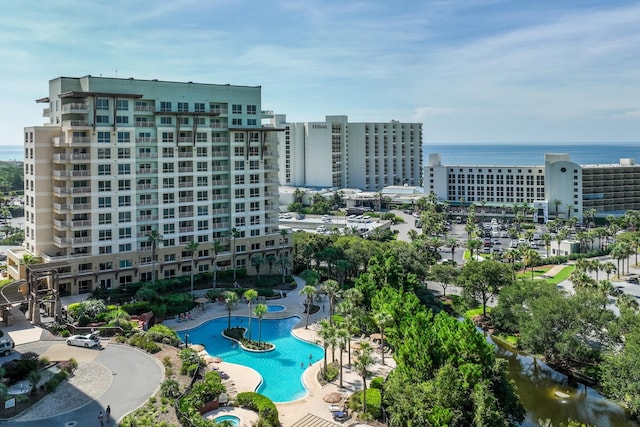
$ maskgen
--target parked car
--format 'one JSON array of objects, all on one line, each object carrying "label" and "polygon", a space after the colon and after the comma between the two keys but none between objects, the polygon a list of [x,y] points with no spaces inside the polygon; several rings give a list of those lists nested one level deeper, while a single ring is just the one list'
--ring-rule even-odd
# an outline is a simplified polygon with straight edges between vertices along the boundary
[{"label": "parked car", "polygon": [[74,335],[67,338],[67,345],[72,346],[76,346],[88,348],[97,347],[99,346],[99,342],[92,338],[91,334],[86,334],[82,335]]},{"label": "parked car", "polygon": [[636,285],[640,284],[640,280],[639,277],[634,275],[635,276],[631,276],[626,279],[626,282],[632,284],[636,284]]},{"label": "parked car", "polygon": [[11,338],[7,336],[7,337],[0,338],[0,354],[5,355],[5,356],[9,355],[14,348],[15,344]]}]

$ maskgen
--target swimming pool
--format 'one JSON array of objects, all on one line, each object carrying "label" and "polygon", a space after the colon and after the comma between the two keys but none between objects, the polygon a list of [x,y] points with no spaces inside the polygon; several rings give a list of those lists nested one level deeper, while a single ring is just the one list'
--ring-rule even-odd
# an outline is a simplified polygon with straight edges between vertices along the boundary
[{"label": "swimming pool", "polygon": [[[262,383],[257,391],[275,402],[286,402],[303,398],[307,393],[302,381],[302,374],[309,365],[323,358],[323,349],[319,346],[298,339],[291,334],[293,327],[300,321],[300,317],[290,317],[282,319],[263,319],[261,340],[270,342],[276,346],[275,350],[264,353],[256,353],[243,350],[229,340],[222,337],[221,333],[227,326],[227,317],[212,319],[193,329],[178,332],[179,336],[184,340],[185,333],[189,335],[189,342],[204,345],[208,353],[213,356],[219,356],[226,362],[234,363],[250,367],[258,372],[262,377]],[[248,317],[242,316],[232,316],[231,322],[232,327],[239,326],[248,327]],[[252,338],[257,340],[259,327],[258,319],[252,318]]]},{"label": "swimming pool", "polygon": [[238,426],[240,423],[240,418],[236,416],[232,415],[223,415],[221,416],[215,417],[213,420],[218,423],[220,423],[224,421],[230,422],[232,426]]},{"label": "swimming pool", "polygon": [[286,308],[285,306],[279,305],[267,305],[266,307],[268,312],[272,313],[284,311]]}]

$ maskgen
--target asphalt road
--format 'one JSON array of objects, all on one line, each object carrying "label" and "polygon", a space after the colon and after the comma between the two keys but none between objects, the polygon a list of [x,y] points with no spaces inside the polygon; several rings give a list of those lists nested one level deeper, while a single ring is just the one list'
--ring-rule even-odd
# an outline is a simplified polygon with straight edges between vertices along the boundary
[{"label": "asphalt road", "polygon": [[[65,426],[69,427],[98,426],[97,416],[100,410],[104,411],[107,405],[111,405],[113,418],[118,421],[126,414],[145,404],[149,397],[157,391],[164,375],[164,371],[161,365],[154,357],[132,347],[115,344],[108,344],[101,350],[78,348],[69,348],[69,352],[78,351],[91,352],[100,351],[94,361],[103,365],[113,373],[111,386],[97,399],[81,407],[62,414],[53,414],[45,419],[30,421],[3,421],[2,426],[30,427]],[[59,344],[59,341],[39,342],[17,346],[15,354],[21,351],[34,351],[41,355],[53,345]]]}]

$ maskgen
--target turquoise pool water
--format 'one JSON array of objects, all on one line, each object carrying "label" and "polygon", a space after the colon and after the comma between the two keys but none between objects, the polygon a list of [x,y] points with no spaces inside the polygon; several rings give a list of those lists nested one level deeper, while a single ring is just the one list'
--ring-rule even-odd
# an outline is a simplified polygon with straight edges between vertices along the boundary
[{"label": "turquoise pool water", "polygon": [[234,426],[238,426],[240,423],[240,418],[236,416],[232,415],[223,415],[221,416],[213,418],[215,422],[219,423],[225,421],[232,422],[230,423]]},{"label": "turquoise pool water", "polygon": [[[196,328],[179,332],[179,336],[183,339],[188,334],[190,343],[202,344],[210,355],[220,357],[226,362],[234,363],[250,367],[258,372],[262,377],[262,383],[257,391],[265,395],[275,402],[286,402],[303,398],[306,394],[306,390],[302,382],[302,374],[309,365],[323,359],[323,350],[320,346],[297,339],[290,333],[294,326],[300,321],[300,317],[292,317],[281,319],[263,319],[261,340],[270,342],[276,346],[275,350],[264,353],[254,353],[243,350],[229,340],[222,337],[221,333],[227,326],[227,317],[209,320]],[[231,322],[232,327],[241,326],[248,328],[248,317],[240,316],[232,316]],[[259,329],[258,319],[252,318],[252,338],[257,341]]]},{"label": "turquoise pool water", "polygon": [[267,312],[272,312],[270,313],[284,311],[286,307],[285,307],[281,305],[267,305]]}]

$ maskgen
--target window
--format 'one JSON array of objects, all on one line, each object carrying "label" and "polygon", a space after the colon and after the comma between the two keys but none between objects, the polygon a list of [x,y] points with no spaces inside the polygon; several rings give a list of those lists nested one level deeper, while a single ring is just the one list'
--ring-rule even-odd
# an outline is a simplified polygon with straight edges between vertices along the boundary
[{"label": "window", "polygon": [[131,190],[131,181],[129,180],[119,180],[118,183],[118,190],[121,191],[126,191]]},{"label": "window", "polygon": [[99,240],[102,241],[111,240],[112,238],[112,230],[108,229],[110,230],[99,230]]},{"label": "window", "polygon": [[112,262],[101,262],[103,263],[99,263],[99,270],[102,271],[106,270],[110,270],[114,267],[112,267]]},{"label": "window", "polygon": [[208,215],[208,207],[206,206],[198,206],[197,211],[197,215],[200,216],[204,216]]},{"label": "window", "polygon": [[163,125],[172,125],[173,123],[172,117],[162,116],[160,118],[160,124]]},{"label": "window", "polygon": [[203,103],[196,103],[198,102],[194,103],[194,111],[197,112],[205,112],[205,104]]},{"label": "window", "polygon": [[169,101],[161,101],[160,104],[160,111],[163,112],[170,112],[172,109],[172,103]]},{"label": "window", "polygon": [[252,115],[258,114],[257,113],[257,106],[255,105],[247,105],[247,114]]},{"label": "window", "polygon": [[163,194],[163,201],[165,204],[168,203],[172,204],[175,203],[175,195],[172,193],[168,193],[170,194]]},{"label": "window", "polygon": [[[234,156],[244,156],[244,147],[234,147]],[[235,134],[236,138],[238,135],[239,134]],[[236,142],[238,142],[237,140]]]},{"label": "window", "polygon": [[111,182],[109,181],[98,181],[98,191],[101,192],[107,192],[111,191]]},{"label": "window", "polygon": [[110,143],[110,137],[111,133],[109,132],[108,132],[101,131],[97,132],[97,142],[100,143]]},{"label": "window", "polygon": [[96,101],[96,110],[108,110],[109,108],[109,99],[102,98],[98,98]]},{"label": "window", "polygon": [[111,208],[111,197],[99,197],[98,200],[98,204],[99,208]]},{"label": "window", "polygon": [[163,188],[174,188],[175,186],[175,182],[174,178],[163,178]]},{"label": "window", "polygon": [[180,117],[179,120],[180,124],[183,125],[189,125],[190,122],[189,117]]},{"label": "window", "polygon": [[131,174],[131,165],[129,164],[118,164],[118,174],[121,175],[127,175]]},{"label": "window", "polygon": [[257,124],[257,119],[247,119],[247,125],[250,126],[256,126]]},{"label": "window", "polygon": [[119,212],[119,222],[122,223],[126,223],[131,222],[131,212]]},{"label": "window", "polygon": [[233,104],[232,107],[232,113],[235,114],[242,114],[242,105],[238,104]]},{"label": "window", "polygon": [[243,227],[247,224],[246,223],[245,217],[238,217],[240,218],[235,218],[235,226],[238,227]]},{"label": "window", "polygon": [[121,207],[131,206],[131,197],[130,195],[126,195],[124,196],[118,196],[118,206]]},{"label": "window", "polygon": [[245,176],[243,175],[237,175],[233,178],[235,178],[235,184],[237,185],[241,185],[245,183]]},{"label": "window", "polygon": [[197,178],[197,186],[207,186],[208,184],[208,177],[206,176],[200,176],[198,177]]},{"label": "window", "polygon": [[244,189],[236,189],[235,192],[235,197],[238,198],[243,198],[245,197],[245,193]]},{"label": "window", "polygon": [[109,116],[107,115],[97,115],[96,118],[96,124],[109,124]]},{"label": "window", "polygon": [[198,231],[204,231],[209,229],[208,225],[209,225],[207,220],[198,220],[197,223]]},{"label": "window", "polygon": [[177,105],[177,111],[180,112],[188,112],[189,110],[189,104],[186,102],[178,102]]},{"label": "window", "polygon": [[173,208],[167,208],[163,209],[163,218],[166,219],[170,219],[175,218],[175,209]]},{"label": "window", "polygon": [[[234,142],[238,143],[240,142],[245,142],[244,133],[239,133],[237,132],[233,134],[233,136]],[[238,155],[242,155],[245,153],[243,152],[240,154],[235,154]]]},{"label": "window", "polygon": [[166,173],[173,173],[174,171],[174,164],[172,163],[163,163],[163,172]]},{"label": "window", "polygon": [[255,212],[260,210],[260,202],[250,202],[250,211]]},{"label": "window", "polygon": [[256,160],[252,160],[250,161],[249,162],[250,166],[250,170],[259,170],[260,168],[259,163],[260,162]]},{"label": "window", "polygon": [[242,126],[242,119],[240,118],[233,118],[232,121],[232,125],[237,126]]},{"label": "window", "polygon": [[128,124],[129,122],[129,117],[127,116],[123,116],[119,115],[117,116],[116,117],[116,123],[119,124]]},{"label": "window", "polygon": [[162,132],[162,142],[174,142],[174,133],[172,132]]},{"label": "window", "polygon": [[123,100],[119,99],[118,101],[117,99],[117,110],[122,111],[127,111],[129,107],[129,101],[127,100]]},{"label": "window", "polygon": [[98,175],[110,175],[111,173],[111,166],[109,165],[98,165]]},{"label": "window", "polygon": [[208,199],[208,192],[206,191],[198,191],[197,194],[197,200],[200,201],[207,201]]},{"label": "window", "polygon": [[118,158],[121,159],[127,159],[131,157],[130,154],[130,148],[118,148]]},{"label": "window", "polygon": [[260,197],[260,189],[258,188],[250,188],[250,193],[249,197],[254,198]]},{"label": "window", "polygon": [[122,239],[131,238],[132,234],[132,230],[130,227],[127,227],[119,229],[119,238]]},{"label": "window", "polygon": [[117,139],[118,143],[127,143],[131,142],[130,136],[130,132],[118,132],[117,135]]},{"label": "window", "polygon": [[164,234],[171,234],[175,233],[175,224],[164,224],[163,229]]},{"label": "window", "polygon": [[208,169],[207,162],[197,162],[197,171],[200,172],[206,172]]},{"label": "window", "polygon": [[111,224],[112,213],[102,213],[100,214],[99,215],[99,224],[103,225],[106,224]]},{"label": "window", "polygon": [[235,206],[235,212],[238,213],[245,212],[245,203],[236,203]]},{"label": "window", "polygon": [[97,151],[98,157],[98,159],[110,159],[111,155],[111,149],[109,148],[98,148],[98,153]]},{"label": "window", "polygon": [[241,171],[245,169],[245,165],[244,161],[235,161],[234,164],[234,170],[239,171]]},{"label": "window", "polygon": [[253,225],[259,225],[260,223],[260,216],[256,215],[250,217],[250,224]]},{"label": "window", "polygon": [[99,254],[108,254],[112,253],[112,246],[100,246],[99,249]]},{"label": "window", "polygon": [[252,184],[256,184],[260,182],[260,178],[259,174],[250,174],[250,178],[249,182]]}]

